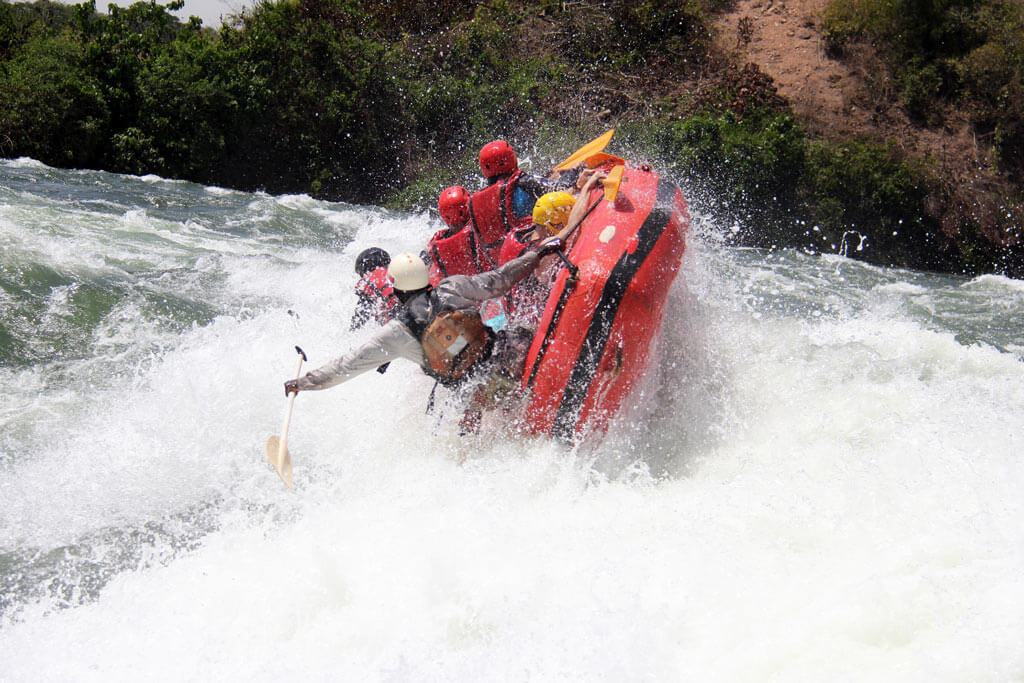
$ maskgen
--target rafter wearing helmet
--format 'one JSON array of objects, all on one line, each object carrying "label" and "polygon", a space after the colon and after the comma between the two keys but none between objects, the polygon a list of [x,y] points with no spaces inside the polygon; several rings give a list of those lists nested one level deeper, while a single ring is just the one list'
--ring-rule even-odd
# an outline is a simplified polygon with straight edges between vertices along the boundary
[{"label": "rafter wearing helmet", "polygon": [[577,176],[572,171],[552,180],[546,179],[521,171],[515,151],[507,141],[495,140],[483,146],[480,151],[479,160],[481,172],[489,186],[473,194],[469,201],[470,225],[476,237],[476,253],[485,267],[495,267],[499,262],[501,246],[507,234],[530,225],[534,203],[545,193],[571,187]]},{"label": "rafter wearing helmet", "polygon": [[534,269],[544,254],[561,248],[561,242],[554,238],[498,269],[473,276],[456,276],[444,279],[435,287],[430,286],[427,266],[417,254],[404,253],[392,259],[388,269],[396,295],[401,304],[394,318],[371,336],[366,342],[323,366],[285,384],[286,394],[330,388],[399,357],[414,361],[428,374],[449,386],[458,387],[470,376],[485,371],[494,344],[503,338],[489,331],[482,323],[479,311],[482,302],[502,296]]},{"label": "rafter wearing helmet", "polygon": [[482,266],[477,250],[476,236],[469,223],[470,219],[469,204],[470,195],[464,187],[452,186],[443,190],[438,199],[438,212],[447,226],[433,235],[427,245],[427,253],[430,263],[430,283],[435,286],[441,279],[454,275],[468,275],[477,274],[487,269]]},{"label": "rafter wearing helmet", "polygon": [[355,286],[357,302],[350,324],[350,330],[357,330],[371,320],[375,320],[382,326],[392,319],[399,305],[399,301],[395,295],[391,280],[387,273],[391,258],[387,251],[378,247],[372,247],[361,252],[356,259],[355,270],[359,278]]}]

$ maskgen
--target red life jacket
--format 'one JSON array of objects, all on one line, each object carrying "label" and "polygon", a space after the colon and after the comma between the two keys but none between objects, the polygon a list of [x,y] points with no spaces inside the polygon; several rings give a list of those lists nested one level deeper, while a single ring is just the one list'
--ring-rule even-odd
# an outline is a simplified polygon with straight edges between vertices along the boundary
[{"label": "red life jacket", "polygon": [[476,233],[480,253],[487,269],[492,269],[498,265],[502,245],[505,235],[514,230],[531,224],[531,218],[516,219],[513,209],[513,196],[515,187],[521,172],[517,171],[506,179],[497,181],[472,195],[469,202],[470,216],[470,225]]},{"label": "red life jacket", "polygon": [[362,276],[356,284],[356,292],[358,297],[371,303],[374,316],[379,324],[383,325],[390,321],[397,312],[400,302],[394,293],[393,284],[387,273],[387,267],[378,267]]},{"label": "red life jacket", "polygon": [[447,237],[448,230],[438,231],[430,240],[427,247],[431,262],[430,267],[430,284],[435,287],[438,282],[446,277],[457,275],[471,275],[484,272],[476,251],[477,242],[475,233],[469,225]]}]

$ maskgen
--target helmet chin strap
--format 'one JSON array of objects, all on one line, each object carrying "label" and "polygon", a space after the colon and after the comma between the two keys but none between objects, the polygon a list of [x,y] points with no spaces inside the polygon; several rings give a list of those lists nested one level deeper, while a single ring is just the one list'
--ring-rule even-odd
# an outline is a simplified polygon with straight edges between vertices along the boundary
[{"label": "helmet chin strap", "polygon": [[419,294],[429,292],[432,288],[429,284],[427,286],[419,289],[406,291],[404,290],[394,289],[395,294],[401,303],[406,303]]}]

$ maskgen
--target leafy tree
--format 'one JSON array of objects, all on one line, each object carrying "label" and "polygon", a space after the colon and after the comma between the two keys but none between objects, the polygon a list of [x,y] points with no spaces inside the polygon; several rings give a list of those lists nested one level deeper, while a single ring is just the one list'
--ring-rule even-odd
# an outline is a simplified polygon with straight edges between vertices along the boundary
[{"label": "leafy tree", "polygon": [[399,170],[400,132],[407,126],[394,83],[384,69],[386,51],[383,44],[373,39],[376,30],[371,19],[353,0],[300,0],[260,4],[237,25],[221,32],[235,69],[230,86],[239,105],[239,116],[231,136],[228,167],[225,172],[245,186],[259,185],[262,179],[268,189],[281,189],[297,182],[309,191],[339,193],[350,198],[367,198],[378,184],[392,183]]},{"label": "leafy tree", "polygon": [[[151,61],[156,58],[175,37],[182,26],[170,11],[181,9],[185,0],[174,0],[165,6],[152,1],[135,3],[127,8],[110,5],[109,16],[85,19],[81,26],[87,40],[86,60],[89,68],[101,84],[111,111],[111,121],[115,129],[122,130],[136,124],[143,103],[139,90],[141,75]],[[86,14],[93,4],[92,0],[84,6]]]},{"label": "leafy tree", "polygon": [[61,166],[87,166],[93,164],[108,140],[110,115],[100,85],[83,66],[83,52],[80,44],[66,35],[55,37],[35,37],[23,46],[12,59],[0,64],[0,151],[35,157],[46,163]]},{"label": "leafy tree", "polygon": [[211,181],[216,179],[215,172],[225,151],[227,135],[233,124],[238,105],[228,87],[229,62],[214,34],[202,32],[196,24],[190,24],[178,32],[174,40],[147,62],[138,75],[137,83],[140,108],[138,114],[139,130],[153,141],[153,150],[159,159],[161,172],[168,175]]}]

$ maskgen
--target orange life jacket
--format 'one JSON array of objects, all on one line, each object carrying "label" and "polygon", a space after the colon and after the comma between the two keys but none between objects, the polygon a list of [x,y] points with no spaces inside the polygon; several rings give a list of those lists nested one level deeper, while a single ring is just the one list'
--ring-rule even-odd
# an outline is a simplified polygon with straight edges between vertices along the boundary
[{"label": "orange life jacket", "polygon": [[473,194],[469,201],[470,217],[470,225],[476,234],[478,245],[478,254],[482,254],[487,263],[482,263],[488,270],[498,266],[503,241],[507,233],[530,224],[531,218],[516,219],[513,209],[513,193],[521,172],[517,171],[505,179],[496,181],[489,186]]}]

